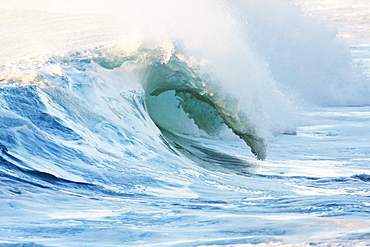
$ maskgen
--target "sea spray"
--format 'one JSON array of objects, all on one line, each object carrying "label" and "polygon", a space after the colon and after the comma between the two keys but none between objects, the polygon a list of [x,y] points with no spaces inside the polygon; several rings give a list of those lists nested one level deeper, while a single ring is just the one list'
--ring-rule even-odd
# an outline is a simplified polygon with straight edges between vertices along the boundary
[{"label": "sea spray", "polygon": [[[343,45],[336,37],[336,32],[301,14],[299,7],[287,1],[188,1],[180,3],[176,1],[114,1],[104,4],[100,1],[79,1],[75,2],[25,1],[14,3],[0,3],[2,13],[8,35],[1,42],[6,48],[11,44],[19,49],[4,50],[0,58],[2,62],[17,61],[22,57],[67,57],[71,54],[89,51],[94,60],[102,66],[110,65],[110,69],[125,70],[124,60],[146,49],[159,51],[156,61],[166,64],[172,56],[178,56],[182,61],[209,78],[208,83],[222,92],[226,99],[233,101],[233,110],[242,112],[248,125],[253,127],[256,136],[265,142],[273,133],[291,132],[295,122],[295,105],[304,102],[319,104],[358,104],[362,102],[367,89],[352,68],[350,57]],[[43,26],[36,30],[33,26]],[[38,15],[30,14],[36,11]],[[109,63],[114,60],[119,63]],[[101,61],[108,61],[105,65]]]},{"label": "sea spray", "polygon": [[[143,245],[172,246],[187,246],[257,244],[344,245],[369,244],[369,219],[369,107],[322,107],[316,105],[342,103],[344,98],[363,104],[355,92],[367,90],[354,82],[346,95],[340,94],[335,83],[331,95],[328,91],[330,82],[323,82],[319,93],[320,84],[304,83],[304,79],[320,80],[318,70],[331,80],[330,58],[302,48],[309,44],[299,30],[306,30],[310,39],[328,41],[335,52],[344,51],[342,45],[332,47],[335,31],[328,30],[287,1],[216,1],[140,1],[0,1],[1,28],[0,51],[0,245],[45,246],[139,246]],[[245,130],[247,140],[260,140],[268,144],[266,161],[257,161],[233,128]],[[291,128],[295,105],[316,104],[315,108],[306,108],[296,116],[304,116],[308,124]],[[322,70],[298,55],[312,53],[322,60]],[[310,26],[321,29],[323,38],[314,37],[315,32],[302,28],[302,19]],[[352,68],[345,62],[337,78],[352,73]],[[325,53],[327,45],[314,41],[310,47]],[[272,133],[280,133],[287,129],[296,135],[277,135],[268,140]],[[290,64],[310,67],[298,71]],[[229,116],[231,121],[231,129],[224,126]],[[362,0],[342,0],[351,4]],[[290,74],[303,81],[294,82]]]},{"label": "sea spray", "polygon": [[260,55],[264,58],[275,81],[285,93],[295,98],[295,102],[314,105],[363,105],[369,103],[368,95],[370,91],[368,80],[364,75],[359,66],[353,62],[348,45],[340,37],[336,28],[320,19],[302,12],[298,4],[294,4],[290,1],[281,0],[277,1],[266,0],[262,1],[254,0],[247,1],[237,1],[235,13],[239,17],[239,22],[244,29],[249,41]]}]

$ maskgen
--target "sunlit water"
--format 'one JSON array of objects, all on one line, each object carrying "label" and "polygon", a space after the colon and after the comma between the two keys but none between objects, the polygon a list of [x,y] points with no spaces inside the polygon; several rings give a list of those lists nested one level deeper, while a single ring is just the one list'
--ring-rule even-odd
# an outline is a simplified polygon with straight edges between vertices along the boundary
[{"label": "sunlit water", "polygon": [[[0,42],[5,47],[2,52],[0,114],[0,246],[179,246],[269,244],[329,245],[340,244],[370,246],[370,110],[367,91],[368,79],[361,73],[370,74],[370,4],[365,1],[298,1],[307,15],[328,26],[308,43],[306,39],[316,33],[309,28],[315,21],[292,23],[288,19],[301,20],[281,2],[276,7],[272,1],[250,1],[249,8],[264,13],[266,18],[282,10],[282,28],[273,33],[278,26],[260,19],[247,8],[247,32],[254,35],[246,47],[232,38],[238,38],[240,29],[221,35],[203,28],[196,18],[217,21],[225,6],[209,3],[199,4],[200,12],[208,10],[209,16],[200,18],[186,3],[183,7],[184,13],[193,13],[180,33],[152,18],[154,37],[161,29],[160,42],[167,43],[166,30],[176,37],[193,36],[173,45],[179,55],[166,59],[167,52],[164,45],[157,49],[143,49],[129,55],[116,47],[108,52],[101,48],[117,41],[117,28],[127,20],[105,15],[105,3],[98,5],[102,13],[93,15],[95,3],[85,8],[86,12],[66,6],[76,12],[69,16],[47,9],[36,16],[24,15],[35,10],[27,5],[17,6],[21,11],[16,14],[4,7],[0,11],[5,16],[2,24],[9,35]],[[212,131],[218,128],[218,120],[208,129],[199,130],[197,126],[204,126],[201,116],[214,117],[212,105],[226,111],[219,115],[237,113],[233,120],[247,116],[247,130],[267,142],[267,157],[264,161],[256,159],[245,142],[224,128],[217,136]],[[159,76],[162,81],[178,82],[183,76],[188,91],[202,89],[199,98],[180,94],[183,106],[169,93],[153,102],[145,100],[146,84],[138,84],[142,72],[156,88],[167,87],[154,80]],[[339,45],[325,56],[328,45],[319,42],[331,40],[331,34],[344,41],[344,47],[348,45],[359,81],[353,80],[353,87],[346,86],[346,71],[337,77],[336,61],[346,61],[346,49]],[[205,68],[229,83],[204,86],[198,79],[203,75],[198,68]],[[178,109],[198,109],[194,102],[201,104],[201,114],[187,110],[199,124],[192,122]],[[214,63],[189,69],[199,54]],[[214,45],[204,33],[225,39]],[[167,13],[167,1],[159,1],[159,12]],[[231,21],[222,28],[238,26],[228,17],[221,15],[223,21]],[[301,24],[307,35],[293,31],[295,24]],[[254,83],[237,84],[238,79],[246,77]],[[42,54],[43,49],[53,53],[55,49],[63,55]],[[293,96],[288,103],[280,99],[280,95]],[[232,121],[235,131],[246,127]],[[44,44],[54,44],[56,39],[63,41],[49,49]],[[169,91],[184,91],[184,87],[176,86]],[[324,81],[335,77],[336,86]],[[250,101],[242,98],[246,96],[258,95]],[[75,23],[81,23],[82,29],[74,29]],[[141,39],[137,33],[127,39]],[[189,67],[177,61],[183,57]],[[170,133],[169,130],[187,132],[183,134]],[[141,1],[144,9],[151,1]],[[251,66],[254,70],[252,74],[246,72]],[[194,22],[201,26],[194,31]],[[350,66],[340,64],[342,70]]]}]

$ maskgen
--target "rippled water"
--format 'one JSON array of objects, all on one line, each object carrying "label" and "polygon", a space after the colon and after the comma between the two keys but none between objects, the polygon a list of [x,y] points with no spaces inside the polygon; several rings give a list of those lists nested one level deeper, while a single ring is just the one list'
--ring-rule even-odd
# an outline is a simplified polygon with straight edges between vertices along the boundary
[{"label": "rippled water", "polygon": [[[124,5],[95,1],[81,10],[81,5],[37,5],[43,2],[1,3],[2,25],[9,35],[0,42],[5,47],[1,52],[0,98],[0,246],[152,246],[273,245],[296,244],[300,246],[370,246],[370,115],[368,78],[361,73],[370,74],[370,4],[366,1],[299,1],[308,19],[302,19],[300,11],[283,1],[226,1],[184,2],[179,9],[171,2],[158,0],[156,4],[147,0]],[[250,152],[251,140],[258,140],[263,148],[267,146],[267,159],[259,160]],[[122,16],[117,6],[125,6],[133,12]],[[149,37],[138,46],[143,26]],[[352,71],[351,57],[347,57],[348,46],[357,67]],[[136,32],[130,35],[115,32],[121,28]],[[232,131],[221,125],[227,120]],[[134,52],[126,52],[129,43]],[[126,40],[118,46],[111,43]]]}]

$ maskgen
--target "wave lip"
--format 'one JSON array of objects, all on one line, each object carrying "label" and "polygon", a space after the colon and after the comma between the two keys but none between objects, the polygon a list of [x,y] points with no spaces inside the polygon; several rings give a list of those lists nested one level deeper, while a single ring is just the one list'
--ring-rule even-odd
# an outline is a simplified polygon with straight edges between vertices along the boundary
[{"label": "wave lip", "polygon": [[[170,59],[166,62],[156,62],[152,63],[141,72],[142,80],[148,105],[153,97],[157,97],[169,91],[174,91],[173,95],[178,100],[178,104],[177,108],[181,108],[186,114],[188,118],[193,120],[197,127],[210,135],[217,134],[222,125],[226,125],[235,134],[245,141],[250,148],[252,152],[257,158],[262,160],[266,158],[266,144],[265,139],[258,135],[256,128],[248,119],[247,115],[239,109],[238,101],[218,88],[209,80],[207,75],[204,75],[199,71],[190,67],[184,62],[180,60],[178,56],[172,55]],[[149,110],[149,112],[156,123],[160,126],[161,124],[155,121],[155,114]],[[165,105],[170,99],[162,99]],[[168,112],[167,115],[172,113]]]}]

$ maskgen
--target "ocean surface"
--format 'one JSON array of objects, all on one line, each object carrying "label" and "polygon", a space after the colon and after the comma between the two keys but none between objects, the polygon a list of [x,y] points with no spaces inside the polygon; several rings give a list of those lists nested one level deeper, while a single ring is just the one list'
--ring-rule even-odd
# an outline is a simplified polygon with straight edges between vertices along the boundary
[{"label": "ocean surface", "polygon": [[0,0],[0,247],[83,246],[357,246],[370,246],[370,2],[366,0],[196,0],[176,1],[172,0],[100,1]]}]

